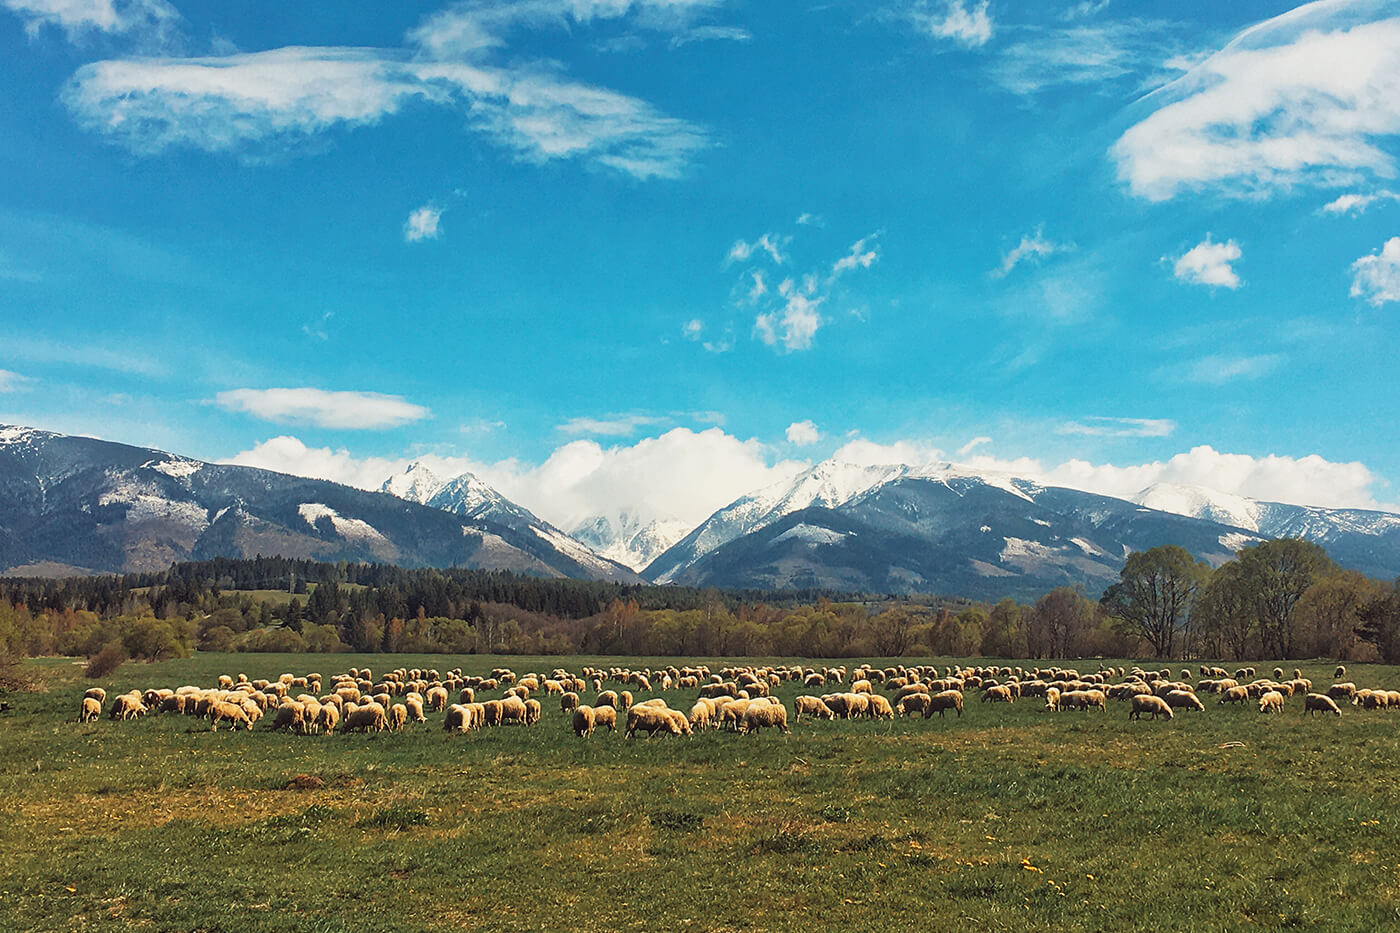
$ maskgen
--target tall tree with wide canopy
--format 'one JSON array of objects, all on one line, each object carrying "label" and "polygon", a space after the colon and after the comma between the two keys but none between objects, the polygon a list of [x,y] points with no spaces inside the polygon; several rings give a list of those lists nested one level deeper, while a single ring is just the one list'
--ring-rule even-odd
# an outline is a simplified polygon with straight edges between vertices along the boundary
[{"label": "tall tree with wide canopy", "polygon": [[1120,575],[1120,581],[1107,589],[1100,603],[1115,620],[1115,628],[1121,633],[1138,636],[1150,643],[1156,657],[1167,658],[1173,655],[1177,635],[1189,618],[1196,595],[1209,573],[1209,568],[1180,546],[1168,545],[1130,554]]}]

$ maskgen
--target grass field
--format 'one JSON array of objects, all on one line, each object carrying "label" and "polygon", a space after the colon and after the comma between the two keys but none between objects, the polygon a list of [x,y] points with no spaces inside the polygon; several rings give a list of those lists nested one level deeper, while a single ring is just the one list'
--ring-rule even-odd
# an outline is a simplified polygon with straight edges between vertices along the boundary
[{"label": "grass field", "polygon": [[[539,725],[448,735],[431,712],[429,724],[400,734],[296,736],[265,731],[211,734],[203,721],[173,716],[76,725],[81,668],[66,660],[31,662],[47,692],[9,695],[0,733],[0,930],[542,930],[1174,930],[1302,929],[1376,931],[1400,927],[1400,710],[1305,718],[1297,698],[1282,717],[1215,705],[1169,722],[1129,722],[1125,705],[1111,702],[1107,713],[1043,713],[1032,700],[1006,707],[970,703],[962,719],[800,723],[791,736],[714,733],[623,742],[620,732],[577,741],[553,699]],[[614,663],[641,666],[649,659],[201,655],[190,660],[122,667],[104,687],[212,685],[218,673],[338,672],[350,666],[536,670]],[[1400,669],[1358,665],[1349,676],[1361,686],[1400,687]],[[1319,688],[1331,682],[1332,664],[1302,665]],[[321,789],[288,789],[298,774],[322,779]],[[670,705],[689,708],[693,691],[669,695]],[[802,689],[786,685],[778,693],[787,703]]]}]

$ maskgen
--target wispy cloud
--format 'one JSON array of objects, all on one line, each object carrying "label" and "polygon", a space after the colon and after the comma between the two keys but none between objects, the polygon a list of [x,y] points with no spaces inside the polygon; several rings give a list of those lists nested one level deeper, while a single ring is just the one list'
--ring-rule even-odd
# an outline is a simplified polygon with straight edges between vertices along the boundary
[{"label": "wispy cloud", "polygon": [[24,388],[34,380],[12,371],[0,369],[0,393],[14,392]]},{"label": "wispy cloud", "polygon": [[1321,210],[1326,213],[1342,215],[1363,213],[1374,204],[1390,201],[1400,201],[1400,194],[1383,189],[1368,194],[1348,193],[1341,195],[1332,201],[1324,205]]},{"label": "wispy cloud", "polygon": [[771,233],[765,233],[755,240],[751,241],[739,239],[732,245],[726,256],[726,263],[747,262],[756,255],[767,255],[775,265],[781,265],[787,260],[784,251],[792,238],[781,236]]},{"label": "wispy cloud", "polygon": [[335,429],[369,429],[395,427],[425,419],[432,414],[428,408],[408,402],[399,396],[357,391],[332,391],[304,388],[235,389],[219,392],[214,399],[215,403],[228,410],[248,413],[260,419],[277,423],[306,424]]},{"label": "wispy cloud", "polygon": [[1049,88],[1067,85],[1099,85],[1131,78],[1138,81],[1164,70],[1173,74],[1171,26],[1156,21],[1132,19],[1087,25],[1022,30],[1026,36],[1000,50],[989,67],[991,75],[1000,86],[1015,94],[1032,95]]},{"label": "wispy cloud", "polygon": [[1233,239],[1222,243],[1212,242],[1209,235],[1204,240],[1176,259],[1173,266],[1174,277],[1186,283],[1237,289],[1242,283],[1231,264],[1241,258],[1243,252]]},{"label": "wispy cloud", "polygon": [[748,42],[752,40],[752,35],[748,30],[741,27],[708,25],[693,27],[675,35],[670,40],[670,44],[674,49],[696,42],[721,41]]},{"label": "wispy cloud", "polygon": [[1400,21],[1390,4],[1329,2],[1307,4],[1246,30],[1179,79],[1146,99],[1153,112],[1127,130],[1111,149],[1121,178],[1135,195],[1158,202],[1183,192],[1212,187],[1228,194],[1261,196],[1302,184],[1337,186],[1396,174],[1396,159],[1382,140],[1400,133]]},{"label": "wispy cloud", "polygon": [[919,30],[935,38],[949,40],[966,48],[979,48],[991,40],[995,27],[989,12],[988,0],[970,6],[963,0],[939,0],[931,3],[926,0],[919,0],[909,15]]},{"label": "wispy cloud", "polygon": [[1278,354],[1260,354],[1248,356],[1210,355],[1188,363],[1177,371],[1185,381],[1213,385],[1221,385],[1232,381],[1258,379],[1274,371],[1284,362],[1284,357]]},{"label": "wispy cloud", "polygon": [[957,450],[957,456],[964,457],[980,446],[992,443],[993,439],[989,436],[979,436],[973,438]]},{"label": "wispy cloud", "polygon": [[785,436],[788,442],[796,446],[808,446],[816,443],[821,440],[822,435],[817,425],[809,419],[790,424],[785,431]]},{"label": "wispy cloud", "polygon": [[439,235],[439,224],[442,211],[438,208],[430,204],[425,204],[411,212],[404,224],[403,229],[404,238],[406,242],[417,242],[427,239],[436,239]]},{"label": "wispy cloud", "polygon": [[1168,437],[1176,430],[1176,423],[1168,419],[1151,419],[1093,416],[1077,421],[1066,422],[1057,428],[1057,433],[1071,435],[1110,437]]},{"label": "wispy cloud", "polygon": [[576,435],[631,436],[644,427],[663,423],[668,419],[650,415],[635,414],[615,416],[605,418],[575,417],[559,425],[557,429],[566,434]]},{"label": "wispy cloud", "polygon": [[0,359],[20,359],[33,363],[48,363],[100,369],[136,376],[164,376],[168,371],[164,363],[148,352],[122,348],[122,339],[103,335],[93,335],[90,343],[75,344],[14,333],[0,335]]},{"label": "wispy cloud", "polygon": [[321,341],[329,340],[328,324],[334,316],[333,312],[325,311],[319,318],[302,325],[302,332],[308,336]]},{"label": "wispy cloud", "polygon": [[1385,242],[1379,251],[1357,259],[1351,266],[1354,276],[1350,292],[1351,297],[1361,298],[1374,307],[1378,307],[1386,303],[1400,301],[1400,237],[1393,237]]},{"label": "wispy cloud", "polygon": [[1038,262],[1042,259],[1055,254],[1071,251],[1074,247],[1072,243],[1057,243],[1045,237],[1042,228],[1038,228],[1033,234],[1023,235],[1018,245],[1003,255],[1000,265],[989,273],[995,278],[1002,278],[1009,274],[1021,262]]},{"label": "wispy cloud", "polygon": [[873,240],[879,235],[872,235],[857,241],[851,246],[847,255],[837,260],[833,265],[831,272],[832,276],[836,277],[844,273],[857,269],[869,269],[879,258],[878,248],[873,245]]},{"label": "wispy cloud", "polygon": [[70,41],[78,41],[95,34],[118,34],[162,41],[181,19],[177,10],[164,0],[0,0],[0,7],[9,9],[21,19],[29,36],[36,37],[46,28],[61,30]]}]

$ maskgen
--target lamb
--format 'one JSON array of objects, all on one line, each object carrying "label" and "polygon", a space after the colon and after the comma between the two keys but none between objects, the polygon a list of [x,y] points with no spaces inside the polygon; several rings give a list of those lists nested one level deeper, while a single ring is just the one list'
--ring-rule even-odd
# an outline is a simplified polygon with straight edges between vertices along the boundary
[{"label": "lamb", "polygon": [[768,703],[754,703],[749,706],[744,715],[741,731],[745,733],[753,733],[763,728],[780,728],[785,734],[790,732],[787,723],[787,709],[780,704]]},{"label": "lamb", "polygon": [[1154,720],[1162,716],[1169,720],[1174,719],[1174,713],[1166,700],[1151,694],[1137,695],[1132,698],[1129,719],[1141,719],[1143,713],[1149,713]]},{"label": "lamb", "polygon": [[937,711],[941,719],[947,709],[954,709],[960,718],[963,712],[964,700],[962,692],[957,690],[945,690],[933,695],[928,706],[924,712],[924,719],[930,718],[933,712]]},{"label": "lamb", "polygon": [[576,736],[582,738],[590,737],[593,733],[595,726],[594,708],[585,705],[575,707],[572,712],[572,727]]},{"label": "lamb", "polygon": [[1282,713],[1284,710],[1284,698],[1282,694],[1276,691],[1271,690],[1262,695],[1259,701],[1259,713]]},{"label": "lamb", "polygon": [[82,700],[78,722],[83,723],[91,722],[97,720],[100,716],[102,709],[102,703],[96,698],[89,696],[85,696]]},{"label": "lamb", "polygon": [[1314,712],[1329,713],[1341,717],[1341,712],[1334,700],[1325,694],[1308,693],[1305,698],[1304,710],[1305,716]]}]

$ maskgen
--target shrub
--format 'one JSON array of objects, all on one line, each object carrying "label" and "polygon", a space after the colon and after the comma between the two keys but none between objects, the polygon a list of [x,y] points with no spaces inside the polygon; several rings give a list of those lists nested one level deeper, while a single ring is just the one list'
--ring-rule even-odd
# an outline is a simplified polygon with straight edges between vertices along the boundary
[{"label": "shrub", "polygon": [[127,660],[127,653],[120,639],[113,639],[108,642],[97,652],[90,657],[84,673],[86,677],[94,679],[108,676]]}]

